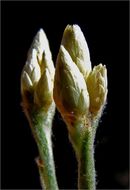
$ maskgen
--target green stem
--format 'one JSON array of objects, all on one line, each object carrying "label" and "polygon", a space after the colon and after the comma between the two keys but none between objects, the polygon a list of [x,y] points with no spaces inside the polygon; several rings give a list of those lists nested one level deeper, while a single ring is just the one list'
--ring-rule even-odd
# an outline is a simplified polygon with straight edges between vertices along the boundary
[{"label": "green stem", "polygon": [[94,142],[96,131],[96,127],[97,123],[94,124],[94,126],[92,126],[92,122],[88,121],[85,119],[80,119],[82,120],[77,120],[73,122],[72,126],[68,125],[69,133],[69,138],[75,151],[78,163],[78,189],[82,189],[95,190],[96,188],[95,171],[94,152]]},{"label": "green stem", "polygon": [[40,111],[35,111],[32,109],[33,110],[27,113],[29,113],[28,118],[33,134],[39,151],[39,159],[37,160],[38,168],[39,166],[39,171],[41,182],[43,189],[48,190],[58,190],[58,188],[55,171],[53,155],[52,149],[51,136],[51,132],[52,122],[55,110],[55,107],[53,103],[49,109],[49,111],[42,110]]},{"label": "green stem", "polygon": [[81,189],[95,190],[96,189],[95,184],[95,170],[94,155],[93,142],[93,138],[92,131],[89,131],[84,135],[81,146],[80,155],[78,161],[78,188]]}]

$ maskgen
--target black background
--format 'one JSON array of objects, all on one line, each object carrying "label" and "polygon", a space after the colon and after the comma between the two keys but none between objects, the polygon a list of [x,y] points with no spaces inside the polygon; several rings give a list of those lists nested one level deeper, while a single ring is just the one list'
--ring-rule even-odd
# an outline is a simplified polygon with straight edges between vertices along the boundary
[{"label": "black background", "polygon": [[[38,154],[36,145],[32,136],[31,131],[20,105],[21,100],[20,91],[20,74],[26,60],[27,52],[34,36],[38,30],[42,27],[46,33],[49,40],[54,62],[55,62],[63,32],[67,24],[78,24],[81,28],[87,40],[90,51],[91,59],[93,66],[102,63],[106,65],[108,70],[108,102],[98,129],[95,144],[95,154],[97,177],[97,189],[123,189],[128,188],[128,181],[129,141],[128,111],[128,99],[129,95],[128,88],[128,71],[129,67],[128,58],[128,44],[129,29],[128,10],[128,2],[74,2],[2,2],[2,188],[31,189],[41,189],[40,185],[37,168],[35,160]],[[53,127],[53,144],[56,167],[58,181],[60,189],[77,188],[77,164],[73,150],[68,140],[67,129],[59,113],[56,111]]]}]

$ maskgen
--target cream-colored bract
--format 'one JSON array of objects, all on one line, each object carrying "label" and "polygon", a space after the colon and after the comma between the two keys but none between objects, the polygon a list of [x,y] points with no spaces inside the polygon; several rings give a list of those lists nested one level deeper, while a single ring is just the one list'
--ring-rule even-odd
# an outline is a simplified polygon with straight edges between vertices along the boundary
[{"label": "cream-colored bract", "polygon": [[38,82],[41,76],[40,66],[39,66],[37,58],[37,52],[35,48],[34,50],[33,48],[32,53],[27,60],[25,65],[23,69],[23,71],[27,71],[26,72],[30,78],[32,82],[33,86],[35,82]]},{"label": "cream-colored bract", "polygon": [[36,87],[34,94],[34,103],[38,104],[40,108],[41,104],[42,105],[50,104],[53,100],[53,85],[48,69],[46,68],[39,81]]},{"label": "cream-colored bract", "polygon": [[24,91],[25,91],[29,90],[33,85],[31,80],[28,74],[28,73],[25,72],[27,71],[23,71],[22,75],[21,76],[21,84],[22,82],[21,88],[21,92],[23,95]]}]

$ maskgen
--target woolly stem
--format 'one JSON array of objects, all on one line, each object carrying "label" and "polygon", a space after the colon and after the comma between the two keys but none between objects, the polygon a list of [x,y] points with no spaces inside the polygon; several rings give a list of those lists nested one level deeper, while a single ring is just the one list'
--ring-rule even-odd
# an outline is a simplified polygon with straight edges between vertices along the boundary
[{"label": "woolly stem", "polygon": [[78,188],[81,189],[95,190],[95,170],[94,155],[93,142],[93,138],[92,131],[88,131],[84,136],[81,145],[80,155],[78,161]]},{"label": "woolly stem", "polygon": [[93,127],[91,121],[84,119],[73,122],[71,126],[69,125],[68,124],[69,134],[69,138],[75,151],[78,163],[78,189],[80,189],[95,190],[96,188],[95,170],[94,155],[94,142],[96,131],[97,122]]},{"label": "woolly stem", "polygon": [[52,104],[49,109],[49,111],[41,110],[40,111],[30,110],[28,113],[30,114],[26,114],[28,118],[32,131],[33,134],[39,151],[39,159],[37,159],[37,163],[39,170],[40,178],[43,189],[48,190],[58,190],[58,186],[57,184],[55,171],[53,155],[52,149],[51,136],[51,130],[52,122],[55,110],[55,108],[54,104]]}]

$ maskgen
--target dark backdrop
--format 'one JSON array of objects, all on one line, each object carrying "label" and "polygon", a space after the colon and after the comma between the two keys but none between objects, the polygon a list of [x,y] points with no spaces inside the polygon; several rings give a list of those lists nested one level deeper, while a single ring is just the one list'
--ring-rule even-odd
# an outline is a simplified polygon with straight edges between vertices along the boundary
[{"label": "dark backdrop", "polygon": [[[37,167],[35,162],[35,158],[38,154],[36,145],[33,138],[28,124],[20,105],[21,100],[20,91],[20,79],[21,71],[25,63],[27,52],[34,36],[41,26],[45,31],[49,40],[54,62],[55,62],[63,32],[67,24],[78,24],[81,28],[87,40],[90,51],[93,66],[101,63],[106,64],[108,71],[108,81],[109,85],[108,102],[98,129],[95,144],[95,154],[97,177],[97,188],[102,189],[123,189],[128,188],[128,177],[129,145],[128,141],[129,137],[128,112],[128,68],[128,37],[129,33],[128,12],[128,2],[78,2],[2,2],[2,137],[2,188],[31,189],[38,189],[40,186]],[[53,128],[53,142],[55,161],[59,187],[65,189],[72,188],[76,188],[77,169],[77,165],[74,153],[68,140],[67,129],[59,113],[56,112]]]}]

